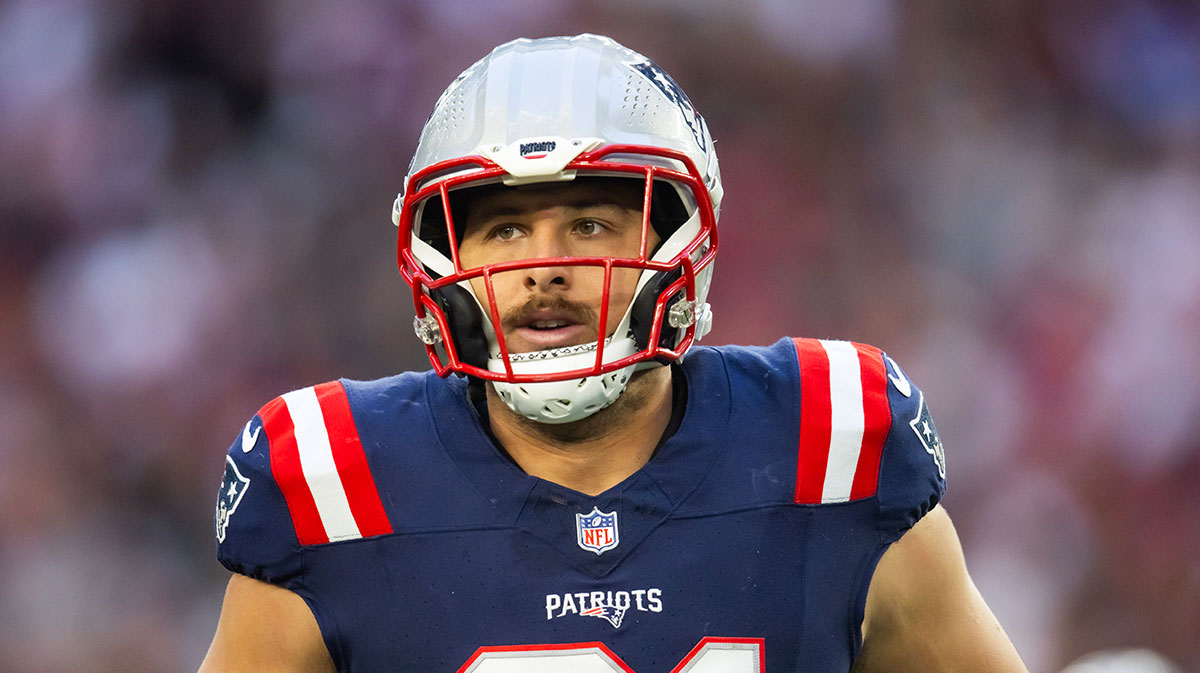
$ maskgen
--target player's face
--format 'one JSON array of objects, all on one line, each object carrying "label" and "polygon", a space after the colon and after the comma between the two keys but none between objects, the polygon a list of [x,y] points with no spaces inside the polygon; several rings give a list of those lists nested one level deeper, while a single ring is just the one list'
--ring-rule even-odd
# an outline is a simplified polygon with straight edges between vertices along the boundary
[{"label": "player's face", "polygon": [[[637,258],[641,252],[643,191],[638,181],[598,181],[533,185],[489,190],[469,202],[459,256],[464,270],[502,262],[560,257],[598,257]],[[494,274],[492,283],[508,353],[523,353],[597,341],[604,280],[603,267],[559,265],[530,268]],[[639,273],[637,269],[613,267],[604,335],[611,335],[632,300]],[[471,280],[476,297],[486,306],[488,294],[483,277]],[[659,239],[652,229],[647,234],[646,250],[653,250]]]}]

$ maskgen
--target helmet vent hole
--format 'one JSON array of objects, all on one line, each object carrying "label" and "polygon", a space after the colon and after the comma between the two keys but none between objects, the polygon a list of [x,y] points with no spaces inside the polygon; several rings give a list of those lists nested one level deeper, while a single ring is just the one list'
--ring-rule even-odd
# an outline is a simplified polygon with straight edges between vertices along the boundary
[{"label": "helmet vent hole", "polygon": [[530,394],[526,388],[522,386],[519,386],[518,389],[521,394],[526,397],[530,397]]}]

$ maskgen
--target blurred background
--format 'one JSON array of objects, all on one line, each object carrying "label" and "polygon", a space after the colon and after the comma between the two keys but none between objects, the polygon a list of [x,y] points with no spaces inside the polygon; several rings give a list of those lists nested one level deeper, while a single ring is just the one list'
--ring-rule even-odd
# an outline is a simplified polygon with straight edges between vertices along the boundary
[{"label": "blurred background", "polygon": [[462,69],[508,38],[589,32],[606,33],[653,58],[679,81],[709,122],[721,158],[726,190],[710,343],[770,343],[784,335],[849,338],[883,346],[926,391],[948,449],[950,490],[945,503],[958,525],[973,576],[1033,671],[1055,671],[1097,649],[1145,648],[1158,654],[1159,670],[1200,671],[1200,4],[1189,0],[927,0],[558,1],[554,0],[298,3],[274,0],[9,0],[0,3],[0,669],[12,673],[59,671],[193,671],[212,637],[227,574],[213,558],[212,514],[226,450],[254,410],[279,393],[336,377],[371,378],[428,365],[411,330],[409,295],[396,270],[390,213],[422,125],[442,88]]}]

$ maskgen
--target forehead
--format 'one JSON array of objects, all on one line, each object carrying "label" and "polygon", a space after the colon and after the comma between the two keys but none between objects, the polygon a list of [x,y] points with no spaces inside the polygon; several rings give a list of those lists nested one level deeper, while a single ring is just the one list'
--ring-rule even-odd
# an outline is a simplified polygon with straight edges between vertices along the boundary
[{"label": "forehead", "polygon": [[644,183],[638,179],[606,178],[580,178],[569,182],[542,183],[512,187],[497,185],[474,190],[464,195],[464,203],[468,220],[476,220],[494,216],[530,213],[552,208],[563,208],[579,210],[595,207],[614,207],[639,212],[643,209]]}]

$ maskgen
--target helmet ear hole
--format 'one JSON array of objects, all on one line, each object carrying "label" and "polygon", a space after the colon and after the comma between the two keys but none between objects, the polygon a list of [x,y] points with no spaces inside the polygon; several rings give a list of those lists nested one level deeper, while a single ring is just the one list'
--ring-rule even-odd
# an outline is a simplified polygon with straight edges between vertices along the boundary
[{"label": "helmet ear hole", "polygon": [[[649,279],[634,299],[630,315],[630,326],[639,349],[649,347],[653,323],[653,319],[658,298],[669,286],[680,278],[681,273],[678,269],[667,272],[657,272]],[[667,314],[664,310],[658,347],[673,348],[679,336],[679,329],[670,326],[667,322]],[[668,305],[684,297],[682,290],[669,300]]]},{"label": "helmet ear hole", "polygon": [[486,369],[488,358],[488,342],[483,325],[483,317],[475,299],[467,290],[456,285],[450,285],[430,291],[431,295],[442,309],[450,329],[451,337],[459,358],[464,363]]}]

